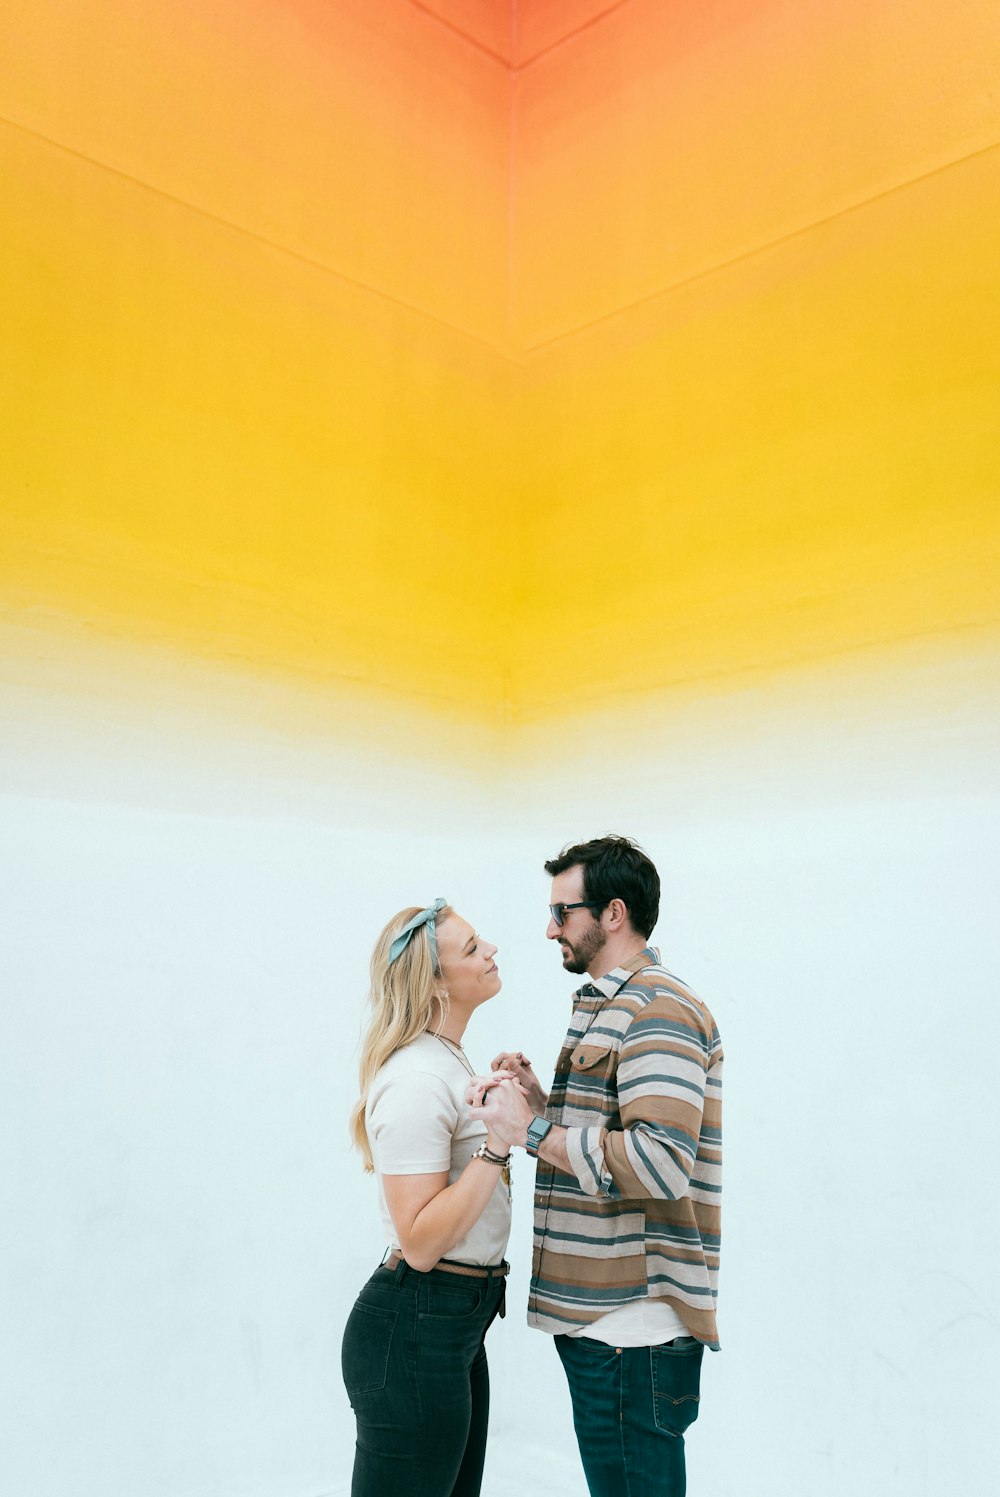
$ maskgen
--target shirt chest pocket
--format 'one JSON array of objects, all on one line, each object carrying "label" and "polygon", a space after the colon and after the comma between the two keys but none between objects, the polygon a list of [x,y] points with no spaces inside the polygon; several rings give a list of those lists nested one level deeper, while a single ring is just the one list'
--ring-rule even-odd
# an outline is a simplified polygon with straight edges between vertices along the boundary
[{"label": "shirt chest pocket", "polygon": [[589,1084],[597,1084],[616,1074],[618,1057],[616,1047],[606,1045],[583,1044],[576,1045],[571,1051],[569,1057],[571,1071]]}]

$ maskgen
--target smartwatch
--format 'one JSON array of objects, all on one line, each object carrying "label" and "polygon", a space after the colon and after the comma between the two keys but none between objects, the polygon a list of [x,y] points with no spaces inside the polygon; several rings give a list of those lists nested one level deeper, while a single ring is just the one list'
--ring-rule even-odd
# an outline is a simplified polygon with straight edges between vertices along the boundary
[{"label": "smartwatch", "polygon": [[527,1135],[525,1147],[528,1155],[537,1159],[538,1149],[550,1131],[553,1125],[552,1121],[541,1117],[534,1117],[527,1130]]}]

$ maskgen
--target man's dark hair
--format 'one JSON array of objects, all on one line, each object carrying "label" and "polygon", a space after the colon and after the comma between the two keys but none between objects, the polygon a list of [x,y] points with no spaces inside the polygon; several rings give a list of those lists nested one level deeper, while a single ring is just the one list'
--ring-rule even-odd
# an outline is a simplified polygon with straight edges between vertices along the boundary
[{"label": "man's dark hair", "polygon": [[583,868],[584,898],[595,905],[597,914],[614,898],[620,898],[626,906],[633,928],[646,939],[651,934],[659,914],[660,880],[655,867],[645,852],[629,838],[611,834],[597,839],[565,847],[559,856],[544,863],[545,870],[552,878],[579,864]]}]

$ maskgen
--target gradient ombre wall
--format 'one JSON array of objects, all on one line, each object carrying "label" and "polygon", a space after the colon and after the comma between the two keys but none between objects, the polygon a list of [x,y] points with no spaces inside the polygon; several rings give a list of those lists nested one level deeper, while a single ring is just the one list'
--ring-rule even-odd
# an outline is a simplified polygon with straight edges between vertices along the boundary
[{"label": "gradient ombre wall", "polygon": [[[713,1359],[692,1451],[693,1486],[709,1496],[984,1491],[988,1434],[974,1402],[996,1379],[995,1214],[976,1179],[990,1146],[984,1050],[999,1034],[994,1016],[998,615],[998,18],[995,6],[601,0],[277,0],[271,5],[40,1],[8,10],[0,69],[3,505],[0,593],[10,1044],[4,1090],[17,1242],[10,1279],[15,1484],[27,1493],[319,1497],[346,1482],[349,1420],[336,1377],[337,1330],[377,1234],[368,1193],[339,1155],[344,1103],[330,1060],[348,1072],[369,937],[399,903],[446,891],[506,948],[505,1008],[483,1020],[482,1055],[509,1038],[554,1055],[564,1021],[559,977],[540,937],[541,859],[567,838],[617,825],[644,840],[667,875],[664,951],[716,1008],[730,1052],[730,1137],[723,1357]],[[561,1388],[545,1409],[523,1407],[524,1370],[553,1385],[551,1350],[509,1318],[499,1347],[491,1491],[501,1491],[512,1441],[552,1494],[582,1492]],[[522,1170],[515,1249],[523,1253],[528,1183]]]}]

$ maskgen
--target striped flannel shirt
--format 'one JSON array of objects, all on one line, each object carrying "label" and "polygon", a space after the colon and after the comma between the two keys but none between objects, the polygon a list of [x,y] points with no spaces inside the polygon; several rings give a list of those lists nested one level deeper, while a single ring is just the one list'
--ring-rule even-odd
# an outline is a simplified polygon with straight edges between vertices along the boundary
[{"label": "striped flannel shirt", "polygon": [[569,1030],[559,1057],[545,1117],[568,1129],[566,1141],[572,1175],[538,1159],[534,1203],[534,1241],[528,1324],[554,1334],[592,1323],[603,1314],[645,1297],[666,1299],[693,1335],[717,1350],[716,1304],[720,1238],[722,1045],[713,1017],[699,997],[661,965],[658,950],[648,946],[638,957],[577,991]]}]

